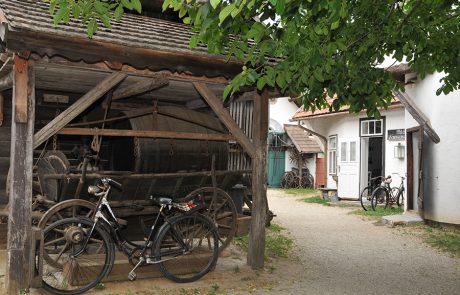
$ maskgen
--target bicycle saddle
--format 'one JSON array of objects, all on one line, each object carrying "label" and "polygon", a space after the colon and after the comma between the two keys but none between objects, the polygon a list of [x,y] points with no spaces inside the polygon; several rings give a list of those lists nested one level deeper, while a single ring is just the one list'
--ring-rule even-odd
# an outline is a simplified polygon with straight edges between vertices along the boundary
[{"label": "bicycle saddle", "polygon": [[151,196],[151,199],[154,204],[159,205],[168,205],[172,204],[172,200],[171,198],[159,197],[154,198],[156,197]]}]

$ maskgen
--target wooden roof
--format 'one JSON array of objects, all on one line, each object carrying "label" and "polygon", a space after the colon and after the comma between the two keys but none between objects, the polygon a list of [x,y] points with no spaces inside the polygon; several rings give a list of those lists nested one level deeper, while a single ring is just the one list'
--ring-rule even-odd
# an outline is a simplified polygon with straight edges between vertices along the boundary
[{"label": "wooden roof", "polygon": [[[320,117],[340,115],[341,114],[349,114],[349,106],[343,106],[337,111],[331,110],[328,108],[331,106],[334,99],[329,97],[327,100],[329,107],[315,110],[315,111],[310,110],[306,111],[303,106],[299,108],[297,112],[294,115],[292,119],[298,121],[296,120],[300,120]],[[394,109],[403,108],[403,107],[397,98],[393,98],[391,105],[388,108],[388,110]]]},{"label": "wooden roof", "polygon": [[87,38],[85,26],[80,21],[71,19],[69,25],[61,24],[54,26],[51,15],[48,10],[48,4],[41,0],[0,0],[0,21],[4,24],[0,31],[0,36],[7,48],[12,51],[32,51],[41,55],[54,56],[59,55],[75,61],[82,60],[86,62],[112,61],[129,64],[139,69],[168,70],[175,72],[185,72],[198,75],[230,77],[240,71],[242,65],[232,60],[228,62],[226,56],[210,54],[205,47],[199,46],[194,49],[189,49],[189,40],[192,35],[187,25],[143,16],[126,13],[119,23],[113,21],[111,31],[99,23],[99,29],[92,39]]},{"label": "wooden roof", "polygon": [[284,125],[284,129],[285,129],[287,134],[290,138],[294,144],[294,145],[299,152],[303,154],[308,153],[318,153],[323,152],[318,144],[314,139],[310,138],[308,132],[300,127],[295,125]]}]

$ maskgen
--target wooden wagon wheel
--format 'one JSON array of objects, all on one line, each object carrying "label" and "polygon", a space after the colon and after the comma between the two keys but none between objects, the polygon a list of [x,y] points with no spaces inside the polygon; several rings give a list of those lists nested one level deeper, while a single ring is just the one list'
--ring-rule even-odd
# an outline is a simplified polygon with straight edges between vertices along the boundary
[{"label": "wooden wagon wheel", "polygon": [[229,245],[236,233],[237,227],[237,220],[238,216],[235,204],[231,198],[226,192],[219,188],[209,187],[204,187],[195,190],[190,193],[184,198],[179,200],[181,202],[188,202],[192,200],[197,200],[203,202],[205,207],[205,214],[213,220],[218,227],[219,237],[219,252]]},{"label": "wooden wagon wheel", "polygon": [[79,199],[70,199],[59,203],[53,206],[46,211],[38,223],[38,227],[43,229],[49,224],[58,220],[71,217],[84,216],[89,218],[96,209],[96,205],[93,203],[85,200]]},{"label": "wooden wagon wheel", "polygon": [[[38,226],[39,228],[43,229],[50,224],[58,220],[66,218],[81,216],[90,217],[96,209],[96,205],[88,201],[80,199],[70,199],[65,201],[64,201],[57,204],[48,209],[39,221]],[[50,257],[46,251],[41,254],[48,264],[55,268],[60,269],[62,268],[62,265]]]}]

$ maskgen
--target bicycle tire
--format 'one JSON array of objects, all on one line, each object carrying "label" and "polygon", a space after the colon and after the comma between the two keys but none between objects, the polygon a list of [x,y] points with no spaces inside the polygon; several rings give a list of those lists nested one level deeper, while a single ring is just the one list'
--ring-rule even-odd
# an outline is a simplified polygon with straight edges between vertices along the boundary
[{"label": "bicycle tire", "polygon": [[387,190],[383,187],[378,187],[372,192],[371,203],[371,207],[375,212],[377,208],[381,208],[386,209],[389,203],[389,195]]},{"label": "bicycle tire", "polygon": [[[215,225],[209,218],[198,213],[187,215],[181,215],[173,218],[161,227],[155,241],[155,245],[153,249],[153,254],[159,265],[160,270],[166,278],[179,283],[184,283],[196,281],[215,268],[218,257],[218,233]],[[188,249],[183,249],[182,244],[186,245]]]},{"label": "bicycle tire", "polygon": [[389,203],[390,205],[397,204],[397,199],[399,195],[399,188],[397,187],[392,187],[390,191],[390,198]]},{"label": "bicycle tire", "polygon": [[371,206],[371,200],[373,189],[373,187],[371,186],[367,186],[361,191],[360,196],[360,201],[362,208],[366,211],[372,209]]},{"label": "bicycle tire", "polygon": [[404,207],[405,198],[404,197],[404,190],[400,191],[398,192],[400,193],[398,193],[396,201],[398,206],[400,207]]},{"label": "bicycle tire", "polygon": [[[42,275],[43,288],[50,293],[62,295],[74,295],[83,293],[94,287],[105,278],[110,271],[113,265],[115,257],[115,249],[110,237],[107,232],[97,225],[91,235],[90,239],[83,252],[75,258],[74,256],[84,245],[86,239],[86,235],[94,224],[94,222],[85,218],[66,218],[55,222],[49,225],[44,232],[44,243],[43,253],[37,250],[37,255],[43,254],[43,277]],[[80,239],[75,237],[80,234]]]}]

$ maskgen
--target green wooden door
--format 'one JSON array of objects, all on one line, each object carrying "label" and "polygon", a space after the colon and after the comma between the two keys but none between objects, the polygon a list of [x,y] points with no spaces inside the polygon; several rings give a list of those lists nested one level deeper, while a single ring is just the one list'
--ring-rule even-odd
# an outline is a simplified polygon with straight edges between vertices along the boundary
[{"label": "green wooden door", "polygon": [[281,186],[281,180],[283,175],[285,171],[285,150],[282,148],[274,148],[269,148],[268,155],[268,186],[279,187]]}]

